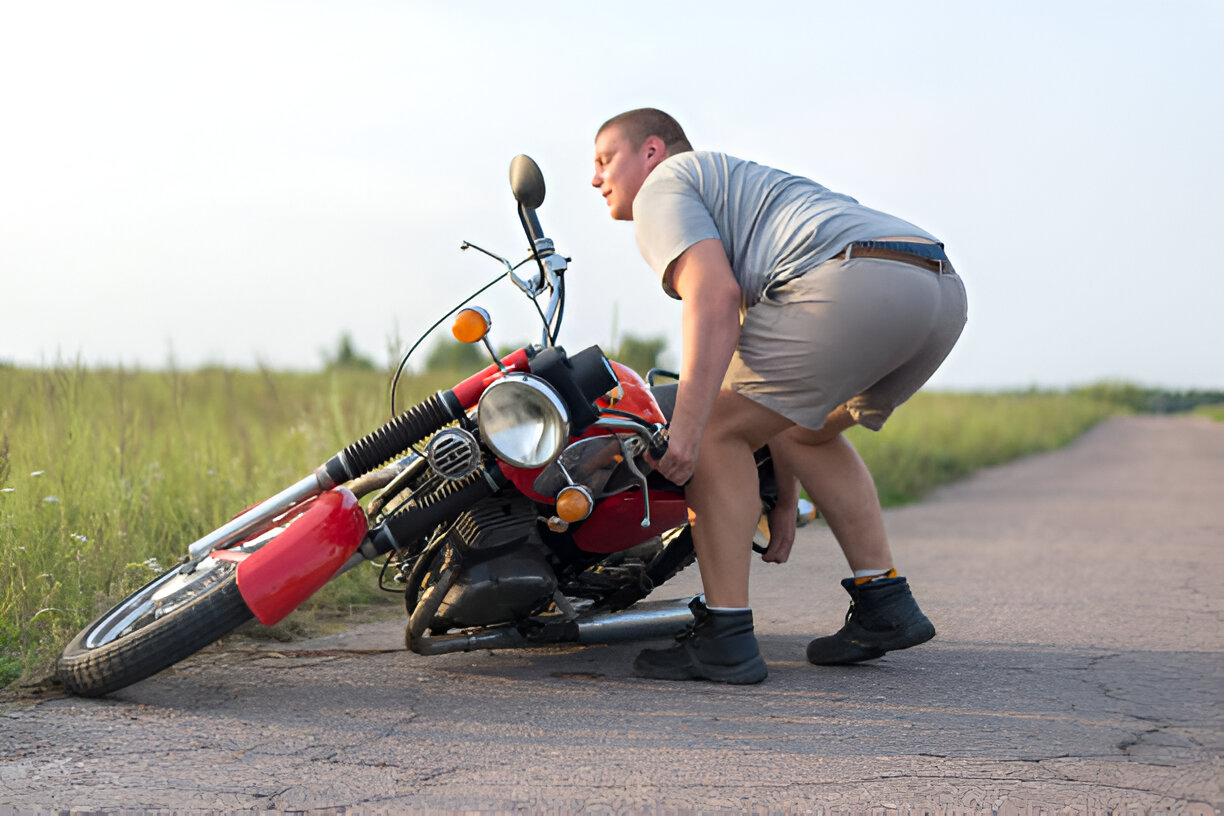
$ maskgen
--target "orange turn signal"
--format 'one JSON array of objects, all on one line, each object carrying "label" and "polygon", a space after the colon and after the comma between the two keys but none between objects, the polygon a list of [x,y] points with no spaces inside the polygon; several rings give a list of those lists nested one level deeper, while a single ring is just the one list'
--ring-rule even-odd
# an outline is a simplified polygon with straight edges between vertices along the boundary
[{"label": "orange turn signal", "polygon": [[581,486],[567,486],[558,493],[556,500],[556,508],[557,516],[565,522],[572,523],[583,520],[589,516],[593,507],[593,500],[588,490]]},{"label": "orange turn signal", "polygon": [[459,341],[465,343],[473,343],[481,341],[488,333],[491,327],[491,319],[489,315],[484,309],[477,307],[472,307],[461,310],[456,316],[452,328],[452,334]]}]

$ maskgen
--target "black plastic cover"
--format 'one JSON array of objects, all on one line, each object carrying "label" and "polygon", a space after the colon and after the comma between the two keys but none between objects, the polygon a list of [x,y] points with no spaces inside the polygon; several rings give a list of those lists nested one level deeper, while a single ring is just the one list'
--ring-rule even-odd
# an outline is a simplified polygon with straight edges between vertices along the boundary
[{"label": "black plastic cover", "polygon": [[571,435],[581,434],[598,419],[599,413],[593,403],[595,399],[605,394],[616,386],[618,381],[606,357],[596,344],[568,358],[562,347],[552,347],[543,350],[531,360],[531,373],[543,379],[555,388],[564,401],[570,413]]}]

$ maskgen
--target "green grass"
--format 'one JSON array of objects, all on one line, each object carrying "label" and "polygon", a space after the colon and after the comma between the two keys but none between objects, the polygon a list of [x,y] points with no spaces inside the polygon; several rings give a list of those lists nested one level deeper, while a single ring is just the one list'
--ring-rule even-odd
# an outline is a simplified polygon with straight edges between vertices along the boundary
[{"label": "green grass", "polygon": [[1205,405],[1196,408],[1193,413],[1207,417],[1217,422],[1224,422],[1224,404],[1217,404],[1213,405]]},{"label": "green grass", "polygon": [[854,427],[846,434],[854,443],[875,478],[882,505],[886,507],[912,502],[936,486],[960,479],[979,468],[999,464],[1024,455],[1060,448],[1108,415],[1129,409],[1088,395],[1052,393],[994,394],[953,394],[921,392],[896,411],[880,433]]},{"label": "green grass", "polygon": [[[45,672],[64,643],[93,618],[174,561],[189,543],[244,509],[306,475],[342,447],[384,421],[388,413],[385,374],[340,370],[315,375],[214,369],[191,372],[92,371],[77,367],[31,370],[0,366],[0,503],[0,686],[22,670],[31,675]],[[307,605],[329,607],[368,602],[380,597],[369,572],[358,568],[326,588]],[[405,406],[443,386],[443,380],[401,382],[398,406]]]},{"label": "green grass", "polygon": [[[302,477],[344,446],[387,418],[386,377],[381,373],[339,370],[315,374],[215,370],[154,372],[86,369],[76,366],[29,370],[0,365],[0,660],[0,687],[21,674],[36,678],[48,670],[63,644],[90,620],[175,560],[189,543],[243,509]],[[876,476],[886,505],[911,500],[931,488],[989,464],[1062,445],[1115,408],[1111,402],[1075,395],[972,395],[922,394],[898,411],[882,434],[855,433],[855,440]],[[377,592],[372,569],[362,568],[327,587],[308,602],[305,615],[389,597]],[[453,382],[454,377],[439,375],[402,382],[399,403],[403,407]]]}]

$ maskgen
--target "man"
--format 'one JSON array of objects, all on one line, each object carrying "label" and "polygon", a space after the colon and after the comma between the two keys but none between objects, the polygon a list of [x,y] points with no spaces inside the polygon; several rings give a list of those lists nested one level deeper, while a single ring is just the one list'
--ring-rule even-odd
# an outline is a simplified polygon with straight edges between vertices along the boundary
[{"label": "man", "polygon": [[769,517],[770,542],[763,560],[786,562],[795,536],[799,480],[840,543],[854,576],[841,582],[853,599],[846,625],[837,634],[810,642],[806,656],[817,665],[869,660],[929,640],[935,632],[893,564],[873,479],[843,431],[858,423],[875,430],[931,376],[956,342],[966,320],[965,290],[934,236],[905,221],[865,207],[810,180],[719,153],[693,151],[679,124],[662,110],[640,109],[614,116],[596,133],[594,186],[600,190],[614,219],[634,221],[638,247],[670,296],[682,299],[683,361],[668,450],[656,468],[675,483],[690,482],[686,497],[695,514],[693,533],[705,594],[692,602],[696,626],[671,649],[642,651],[634,664],[638,674],[659,679],[701,679],[732,683],[758,683],[768,674],[754,635],[748,592],[750,542],[761,512],[756,492],[743,487],[755,482],[754,450],[769,444],[778,477],[780,501]]}]

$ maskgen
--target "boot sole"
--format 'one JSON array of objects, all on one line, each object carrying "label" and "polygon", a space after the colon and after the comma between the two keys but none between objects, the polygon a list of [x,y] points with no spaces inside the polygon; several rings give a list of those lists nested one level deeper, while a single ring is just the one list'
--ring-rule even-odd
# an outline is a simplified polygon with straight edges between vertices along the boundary
[{"label": "boot sole", "polygon": [[922,644],[932,639],[936,633],[934,628],[929,620],[925,620],[910,628],[903,634],[883,643],[872,644],[873,647],[886,651],[896,651]]},{"label": "boot sole", "polygon": [[846,651],[853,649],[862,650],[855,653],[816,658],[811,655],[811,648],[819,639],[808,645],[808,661],[816,665],[847,665],[877,659],[890,651],[898,651],[922,644],[932,639],[936,633],[932,624],[927,620],[903,634],[883,643],[877,642],[869,644],[846,640],[840,641]]},{"label": "boot sole", "polygon": [[767,677],[768,669],[762,657],[758,656],[737,666],[692,665],[678,666],[660,666],[641,661],[635,661],[634,668],[636,674],[643,678],[676,681],[702,680],[739,685],[747,685],[759,683]]}]

